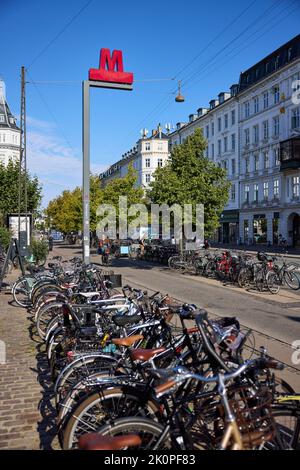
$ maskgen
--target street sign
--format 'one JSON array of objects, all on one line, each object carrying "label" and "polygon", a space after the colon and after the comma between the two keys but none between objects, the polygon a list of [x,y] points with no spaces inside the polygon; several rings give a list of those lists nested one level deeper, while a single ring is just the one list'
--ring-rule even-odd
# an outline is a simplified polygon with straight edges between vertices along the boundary
[{"label": "street sign", "polygon": [[82,109],[83,113],[82,120],[82,138],[83,160],[83,181],[82,185],[83,223],[83,260],[85,264],[89,264],[90,260],[90,87],[124,90],[132,91],[133,73],[129,72],[124,72],[123,67],[123,60],[122,51],[114,50],[112,56],[109,49],[101,49],[100,54],[100,60],[99,69],[89,69],[89,80],[84,80],[82,84]]},{"label": "street sign", "polygon": [[127,84],[131,85],[133,82],[133,73],[129,72],[124,72],[123,65],[123,60],[122,51],[118,50],[113,51],[112,56],[110,53],[110,49],[102,48],[100,52],[100,60],[99,69],[89,69],[89,80],[96,81],[101,81],[114,83]]}]

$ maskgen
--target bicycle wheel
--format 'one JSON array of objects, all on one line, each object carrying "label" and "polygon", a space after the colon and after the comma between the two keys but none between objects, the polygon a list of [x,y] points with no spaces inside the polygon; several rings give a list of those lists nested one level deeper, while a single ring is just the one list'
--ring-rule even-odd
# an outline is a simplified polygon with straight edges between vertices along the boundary
[{"label": "bicycle wheel", "polygon": [[239,286],[239,287],[243,288],[249,286],[249,285],[251,282],[252,274],[251,270],[246,267],[242,268],[241,268],[238,274],[237,278],[237,282]]},{"label": "bicycle wheel", "polygon": [[300,287],[300,281],[299,274],[292,271],[285,271],[283,277],[284,282],[285,282],[290,289],[294,290],[298,290]]},{"label": "bicycle wheel", "polygon": [[280,280],[277,274],[278,273],[272,272],[274,271],[269,271],[266,276],[266,284],[268,289],[272,294],[276,294],[279,292],[280,288]]},{"label": "bicycle wheel", "polygon": [[75,359],[71,364],[67,364],[60,373],[56,381],[54,389],[55,401],[57,406],[64,398],[70,389],[72,389],[78,381],[88,377],[96,372],[98,373],[109,370],[114,369],[118,362],[115,358],[99,353],[95,354],[83,354]]},{"label": "bicycle wheel", "polygon": [[273,441],[266,443],[264,447],[269,450],[299,450],[300,448],[299,436],[300,432],[300,418],[299,407],[289,405],[285,407],[285,406],[272,409],[272,414],[275,420],[277,433]]},{"label": "bicycle wheel", "polygon": [[171,257],[170,257],[168,261],[168,265],[171,270],[181,270],[183,266],[181,265],[183,264],[182,259],[180,256],[176,255]]},{"label": "bicycle wheel", "polygon": [[214,261],[208,261],[208,262],[205,266],[204,272],[204,276],[209,277],[214,277],[216,272],[216,265]]},{"label": "bicycle wheel", "polygon": [[26,278],[22,278],[16,282],[13,286],[12,293],[14,301],[20,306],[23,307],[27,308],[31,305],[30,298],[30,286],[27,277]]},{"label": "bicycle wheel", "polygon": [[157,408],[153,401],[148,401],[144,393],[138,391],[132,387],[122,386],[124,387],[115,387],[111,389],[106,389],[102,388],[86,397],[82,401],[73,411],[66,421],[63,436],[63,450],[76,448],[79,437],[88,432],[98,432],[101,427],[106,423],[125,416],[155,416]]},{"label": "bicycle wheel", "polygon": [[150,419],[131,417],[117,419],[113,424],[104,426],[99,429],[99,434],[106,436],[117,436],[129,434],[138,434],[140,437],[142,442],[140,446],[135,448],[141,450],[156,450],[171,449],[171,441],[169,433],[165,436],[164,430],[164,426]]},{"label": "bicycle wheel", "polygon": [[53,303],[46,304],[40,311],[37,317],[36,324],[38,335],[39,335],[41,339],[45,339],[46,335],[46,332],[50,322],[53,318],[58,317],[62,315],[62,309],[61,311],[62,303],[53,302]]}]

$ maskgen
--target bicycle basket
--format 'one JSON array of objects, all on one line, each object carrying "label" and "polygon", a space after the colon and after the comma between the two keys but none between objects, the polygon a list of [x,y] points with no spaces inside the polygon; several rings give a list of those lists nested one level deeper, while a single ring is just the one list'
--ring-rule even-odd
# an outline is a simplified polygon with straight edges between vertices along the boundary
[{"label": "bicycle basket", "polygon": [[261,387],[258,391],[252,389],[248,387],[240,387],[235,389],[233,395],[229,399],[230,405],[236,417],[237,424],[242,435],[243,445],[245,449],[252,449],[261,445],[265,442],[272,440],[275,434],[275,423],[271,411],[272,395],[269,389],[265,387]]}]

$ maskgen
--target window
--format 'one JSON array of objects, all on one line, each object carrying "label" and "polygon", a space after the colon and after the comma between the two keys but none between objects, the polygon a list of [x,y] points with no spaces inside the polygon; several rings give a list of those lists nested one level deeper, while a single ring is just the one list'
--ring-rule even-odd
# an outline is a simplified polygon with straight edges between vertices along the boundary
[{"label": "window", "polygon": [[211,157],[214,158],[214,145],[212,142],[211,147]]},{"label": "window", "polygon": [[9,120],[11,124],[14,124],[15,123],[14,118],[11,117]]},{"label": "window", "polygon": [[146,183],[150,183],[151,177],[151,175],[150,174],[146,174],[145,177],[145,181]]},{"label": "window", "polygon": [[223,167],[227,172],[227,160],[224,160],[223,163]]},{"label": "window", "polygon": [[231,124],[232,126],[235,125],[235,110],[232,110],[231,113]]},{"label": "window", "polygon": [[273,119],[273,132],[274,136],[279,136],[279,116],[275,116]]},{"label": "window", "polygon": [[214,136],[214,122],[212,122],[211,125],[211,135]]},{"label": "window", "polygon": [[158,158],[157,162],[157,166],[160,167],[164,166],[163,165],[163,159],[162,158]]},{"label": "window", "polygon": [[224,117],[224,128],[227,129],[228,127],[228,114],[225,114]]},{"label": "window", "polygon": [[263,124],[263,136],[264,140],[267,140],[269,137],[269,125],[268,121],[264,121]]},{"label": "window", "polygon": [[234,152],[235,148],[235,134],[232,134],[231,137],[231,148]]},{"label": "window", "polygon": [[248,100],[244,105],[244,112],[245,118],[249,117],[250,113],[250,105]]},{"label": "window", "polygon": [[207,124],[206,129],[206,138],[209,138],[209,127]]},{"label": "window", "polygon": [[268,108],[269,104],[269,95],[268,91],[267,91],[263,93],[263,105],[264,109]]},{"label": "window", "polygon": [[236,197],[235,184],[232,184],[231,187],[231,201],[235,201]]},{"label": "window", "polygon": [[264,152],[264,169],[268,169],[269,167],[269,156],[268,152]]},{"label": "window", "polygon": [[274,69],[277,70],[279,66],[279,62],[280,56],[278,56],[280,55],[276,56],[274,63]]},{"label": "window", "polygon": [[274,160],[275,166],[279,166],[280,165],[279,150],[277,147],[275,150],[274,148]]},{"label": "window", "polygon": [[249,203],[249,189],[250,191],[249,185],[245,185],[244,190],[244,201],[247,203]]},{"label": "window", "polygon": [[254,155],[254,171],[258,171],[259,169],[259,155]]},{"label": "window", "polygon": [[249,157],[246,157],[245,160],[245,173],[249,173],[250,169],[250,164]]},{"label": "window", "polygon": [[258,97],[256,97],[253,99],[254,107],[254,113],[257,113],[259,110],[259,101]]},{"label": "window", "polygon": [[234,175],[235,175],[236,171],[236,163],[235,159],[232,159],[231,162],[231,174]]},{"label": "window", "polygon": [[145,161],[145,167],[148,168],[150,167],[150,158],[146,158]]},{"label": "window", "polygon": [[245,136],[245,145],[249,145],[250,141],[250,135],[249,128],[244,130]]},{"label": "window", "polygon": [[292,193],[293,197],[299,197],[299,176],[296,176],[292,178]]},{"label": "window", "polygon": [[163,145],[162,144],[158,144],[157,149],[159,150],[157,151],[162,151],[163,149]]},{"label": "window", "polygon": [[221,141],[219,138],[218,143],[218,155],[221,155]]},{"label": "window", "polygon": [[4,122],[4,115],[2,114],[0,114],[0,122]]},{"label": "window", "polygon": [[274,100],[274,104],[275,104],[279,102],[279,85],[277,85],[273,87]]},{"label": "window", "polygon": [[224,137],[224,152],[227,152],[228,150],[228,138],[226,137]]},{"label": "window", "polygon": [[205,156],[208,157],[208,146],[205,151]]},{"label": "window", "polygon": [[218,118],[218,130],[220,133],[221,129],[221,118]]},{"label": "window", "polygon": [[299,109],[300,109],[299,107],[292,110],[291,127],[293,129],[299,128],[300,126],[300,114]]},{"label": "window", "polygon": [[268,199],[269,190],[269,186],[268,182],[264,182],[263,185],[263,191],[264,199]]},{"label": "window", "polygon": [[254,202],[258,202],[259,188],[257,183],[255,183],[253,187],[253,198]]},{"label": "window", "polygon": [[151,143],[147,142],[145,144],[145,150],[148,151],[150,150],[150,144]]},{"label": "window", "polygon": [[256,126],[253,126],[253,137],[254,143],[258,143],[259,137],[259,130],[258,125],[254,125]]},{"label": "window", "polygon": [[274,198],[275,198],[279,196],[279,180],[277,179],[276,178],[273,182],[273,194]]}]

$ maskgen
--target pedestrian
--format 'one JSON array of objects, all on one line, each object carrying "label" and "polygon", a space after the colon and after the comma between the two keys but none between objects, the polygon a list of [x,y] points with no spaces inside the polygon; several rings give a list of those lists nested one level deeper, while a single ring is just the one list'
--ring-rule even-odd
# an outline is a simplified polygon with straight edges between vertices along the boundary
[{"label": "pedestrian", "polygon": [[51,234],[50,234],[48,239],[49,247],[49,251],[52,251],[53,249],[53,238]]},{"label": "pedestrian", "polygon": [[209,249],[210,247],[210,246],[209,242],[207,238],[205,238],[204,243],[204,247],[205,249]]}]

